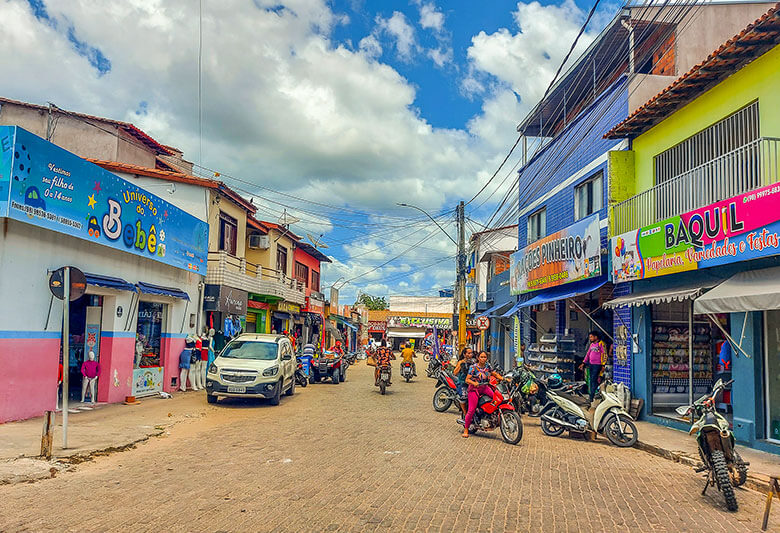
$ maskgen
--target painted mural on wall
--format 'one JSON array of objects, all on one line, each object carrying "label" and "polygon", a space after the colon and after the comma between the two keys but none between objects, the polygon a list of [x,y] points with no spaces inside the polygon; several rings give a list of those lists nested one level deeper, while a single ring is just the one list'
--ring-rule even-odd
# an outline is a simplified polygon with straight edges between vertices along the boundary
[{"label": "painted mural on wall", "polygon": [[595,214],[559,231],[541,239],[510,255],[510,294],[516,295],[595,277],[601,275],[600,226],[599,215]]},{"label": "painted mural on wall", "polygon": [[[18,127],[0,126],[0,142],[9,136],[14,139],[10,192],[4,196],[8,202],[7,217],[158,261],[181,269],[206,274],[208,227],[206,223],[127,181],[65,150]],[[0,177],[4,167],[0,161]]]},{"label": "painted mural on wall", "polygon": [[612,238],[611,243],[614,282],[631,281],[721,265],[772,255],[780,254],[780,214],[777,209],[780,198],[780,184],[775,184],[715,203]]},{"label": "painted mural on wall", "polygon": [[7,217],[8,209],[8,202],[11,180],[11,175],[13,167],[14,145],[14,128],[0,128],[0,217]]}]

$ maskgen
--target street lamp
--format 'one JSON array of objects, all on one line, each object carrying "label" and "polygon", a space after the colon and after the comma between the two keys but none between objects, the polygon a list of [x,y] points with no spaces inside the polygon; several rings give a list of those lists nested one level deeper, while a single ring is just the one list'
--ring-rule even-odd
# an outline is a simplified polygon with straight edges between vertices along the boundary
[{"label": "street lamp", "polygon": [[456,242],[438,222],[427,212],[419,207],[404,203],[398,203],[399,206],[416,209],[424,214],[441,229],[444,234],[458,247],[458,258],[457,281],[459,305],[458,314],[458,343],[459,351],[465,347],[466,339],[466,312],[465,289],[465,205],[461,200],[457,208],[457,214],[459,242]]}]

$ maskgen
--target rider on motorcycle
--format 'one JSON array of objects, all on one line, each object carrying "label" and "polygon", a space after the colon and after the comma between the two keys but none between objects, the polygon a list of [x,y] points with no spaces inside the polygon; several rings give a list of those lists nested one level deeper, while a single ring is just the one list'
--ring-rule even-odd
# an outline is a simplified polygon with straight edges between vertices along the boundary
[{"label": "rider on motorcycle", "polygon": [[414,351],[412,348],[410,343],[406,343],[404,348],[401,352],[402,363],[411,363],[412,371],[414,376],[417,377],[416,370],[416,366],[413,360],[416,356]]},{"label": "rider on motorcycle", "polygon": [[375,358],[376,362],[375,375],[375,386],[379,386],[380,368],[386,367],[391,376],[392,368],[390,362],[395,356],[390,348],[388,348],[385,340],[383,340],[379,348],[377,348]]},{"label": "rider on motorcycle", "polygon": [[469,428],[481,396],[486,395],[493,398],[493,390],[489,384],[490,377],[492,377],[499,381],[503,381],[503,376],[497,372],[496,373],[487,362],[488,358],[488,353],[484,350],[479,353],[477,358],[477,362],[470,367],[466,379],[468,386],[468,410],[465,418],[464,431],[462,435],[466,439],[469,435]]}]

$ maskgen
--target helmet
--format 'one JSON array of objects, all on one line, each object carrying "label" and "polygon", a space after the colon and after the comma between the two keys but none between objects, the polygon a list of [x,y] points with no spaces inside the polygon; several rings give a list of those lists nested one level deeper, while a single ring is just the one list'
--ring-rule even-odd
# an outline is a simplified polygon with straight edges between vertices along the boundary
[{"label": "helmet", "polygon": [[563,382],[563,381],[562,377],[558,374],[556,373],[551,375],[548,379],[548,383],[547,383],[550,388],[556,388],[560,386]]}]

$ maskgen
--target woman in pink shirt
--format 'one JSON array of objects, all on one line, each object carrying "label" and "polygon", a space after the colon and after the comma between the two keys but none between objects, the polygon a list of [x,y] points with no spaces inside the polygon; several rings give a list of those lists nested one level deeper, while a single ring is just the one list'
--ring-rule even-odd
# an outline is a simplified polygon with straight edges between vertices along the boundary
[{"label": "woman in pink shirt", "polygon": [[604,344],[601,340],[600,335],[596,330],[589,333],[589,346],[583,362],[579,369],[587,367],[588,375],[589,405],[593,401],[598,384],[598,378],[603,362],[606,357],[606,349]]}]

